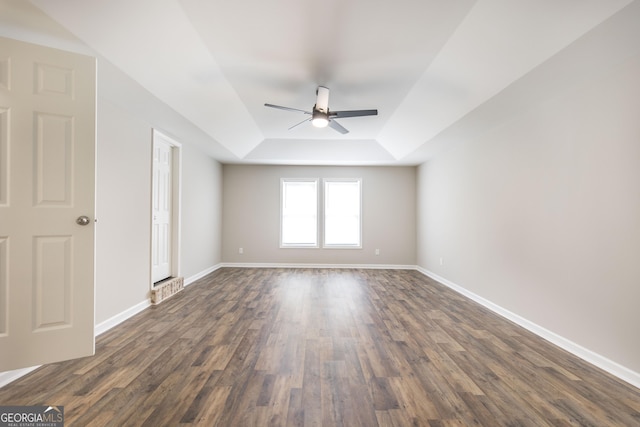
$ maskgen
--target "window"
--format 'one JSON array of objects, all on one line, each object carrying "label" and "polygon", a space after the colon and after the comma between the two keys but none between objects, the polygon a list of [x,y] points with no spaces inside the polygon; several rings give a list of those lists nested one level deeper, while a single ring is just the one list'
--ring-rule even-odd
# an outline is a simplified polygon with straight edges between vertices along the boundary
[{"label": "window", "polygon": [[318,179],[281,179],[281,247],[318,247]]},{"label": "window", "polygon": [[[362,248],[361,217],[361,179],[324,179],[321,190],[318,185],[319,179],[283,179],[281,181],[281,222],[280,247],[287,247],[298,248],[302,247],[319,248],[319,235],[323,236],[323,248]],[[319,195],[323,201],[319,209],[318,204]]]},{"label": "window", "polygon": [[357,248],[361,247],[361,179],[334,179],[326,179],[324,182],[324,247],[353,247]]}]

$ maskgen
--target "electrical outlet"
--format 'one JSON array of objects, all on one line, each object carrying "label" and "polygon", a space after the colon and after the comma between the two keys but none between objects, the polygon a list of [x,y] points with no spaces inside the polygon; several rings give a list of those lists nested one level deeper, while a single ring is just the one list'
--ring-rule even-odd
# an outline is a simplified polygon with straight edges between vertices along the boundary
[{"label": "electrical outlet", "polygon": [[240,247],[238,252],[239,254],[243,254],[244,252],[242,247]]},{"label": "electrical outlet", "polygon": [[380,249],[375,249],[375,254],[376,256],[380,255]]},{"label": "electrical outlet", "polygon": [[442,266],[444,262],[442,257],[440,257],[439,262],[441,266]]}]

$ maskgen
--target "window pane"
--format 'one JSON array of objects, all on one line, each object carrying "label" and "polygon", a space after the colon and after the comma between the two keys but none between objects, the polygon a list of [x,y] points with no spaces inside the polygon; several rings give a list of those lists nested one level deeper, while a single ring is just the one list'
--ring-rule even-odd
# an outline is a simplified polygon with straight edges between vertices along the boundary
[{"label": "window pane", "polygon": [[281,242],[283,246],[317,246],[317,180],[282,180],[281,237]]},{"label": "window pane", "polygon": [[289,244],[293,245],[297,244],[302,245],[311,245],[316,244],[316,217],[290,216],[285,216],[283,219],[283,227],[282,234],[283,244]]},{"label": "window pane", "polygon": [[325,191],[324,198],[325,214],[325,235],[324,246],[354,246],[359,247],[361,244],[361,236],[360,211],[361,207],[360,184],[360,180],[339,181],[327,180],[324,187]]},{"label": "window pane", "polygon": [[360,229],[359,218],[337,217],[333,217],[327,217],[325,220],[325,245],[359,245],[360,239],[359,233]]}]

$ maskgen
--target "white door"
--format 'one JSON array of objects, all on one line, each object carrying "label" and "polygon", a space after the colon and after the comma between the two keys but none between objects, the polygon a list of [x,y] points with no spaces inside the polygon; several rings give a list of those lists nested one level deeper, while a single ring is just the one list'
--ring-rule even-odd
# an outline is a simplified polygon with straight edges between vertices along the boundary
[{"label": "white door", "polygon": [[152,282],[156,283],[171,276],[172,271],[172,186],[173,182],[172,175],[172,146],[161,138],[154,137],[153,146],[153,171],[152,214]]},{"label": "white door", "polygon": [[92,58],[0,37],[0,371],[32,366],[94,354],[94,256],[96,61]]}]

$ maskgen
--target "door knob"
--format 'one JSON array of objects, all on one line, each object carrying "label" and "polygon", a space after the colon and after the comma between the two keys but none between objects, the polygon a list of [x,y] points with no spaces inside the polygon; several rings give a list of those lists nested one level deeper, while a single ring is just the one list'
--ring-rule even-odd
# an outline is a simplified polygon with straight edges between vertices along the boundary
[{"label": "door knob", "polygon": [[79,225],[84,226],[88,225],[90,223],[90,219],[89,217],[82,215],[84,216],[81,216],[76,219],[76,223]]}]

